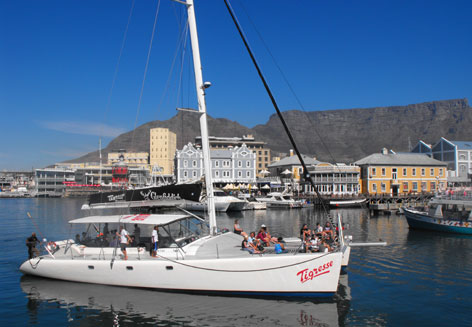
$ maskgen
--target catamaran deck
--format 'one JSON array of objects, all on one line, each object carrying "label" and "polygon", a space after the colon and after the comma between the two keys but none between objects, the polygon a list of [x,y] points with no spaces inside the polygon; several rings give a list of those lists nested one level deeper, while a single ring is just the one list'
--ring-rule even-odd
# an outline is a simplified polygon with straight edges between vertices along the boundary
[{"label": "catamaran deck", "polygon": [[[245,250],[241,250],[242,236],[229,232],[208,239],[204,238],[204,242],[200,239],[186,246],[181,247],[173,246],[166,248],[159,249],[156,257],[152,257],[149,251],[144,247],[127,247],[128,260],[164,260],[168,258],[172,260],[181,259],[187,260],[202,259],[216,259],[246,257],[275,256],[300,254],[301,243],[292,241],[284,245],[288,253],[276,254],[273,245],[266,247],[263,253],[256,253],[252,254]],[[60,245],[60,249],[53,253],[53,257],[49,255],[44,255],[42,259],[67,260],[73,259],[82,260],[123,260],[123,255],[120,247],[89,247],[84,245],[76,244],[72,240],[66,241],[56,242]]]}]

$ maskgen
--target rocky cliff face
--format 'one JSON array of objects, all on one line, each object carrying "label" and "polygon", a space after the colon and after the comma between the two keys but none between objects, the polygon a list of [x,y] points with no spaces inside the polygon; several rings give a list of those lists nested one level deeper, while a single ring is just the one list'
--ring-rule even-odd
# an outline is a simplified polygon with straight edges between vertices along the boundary
[{"label": "rocky cliff face", "polygon": [[[467,99],[455,99],[400,106],[305,112],[297,110],[285,111],[283,115],[301,152],[316,156],[319,160],[333,162],[351,162],[360,159],[385,147],[399,152],[408,151],[409,139],[413,147],[420,139],[426,142],[433,143],[444,137],[450,140],[472,140],[472,109],[469,105]],[[125,149],[129,151],[149,151],[149,128],[165,127],[177,134],[177,146],[180,150],[184,144],[194,141],[196,135],[200,135],[198,118],[192,113],[179,112],[176,116],[166,121],[153,121],[140,126],[133,131],[123,134],[112,140],[103,151],[105,159],[107,153],[117,149]],[[287,152],[292,148],[277,115],[273,114],[265,125],[258,125],[251,129],[229,120],[220,118],[216,119],[209,117],[208,123],[211,136],[239,136],[253,134],[257,140],[265,141],[272,150],[278,152]],[[69,162],[98,161],[98,150]]]}]

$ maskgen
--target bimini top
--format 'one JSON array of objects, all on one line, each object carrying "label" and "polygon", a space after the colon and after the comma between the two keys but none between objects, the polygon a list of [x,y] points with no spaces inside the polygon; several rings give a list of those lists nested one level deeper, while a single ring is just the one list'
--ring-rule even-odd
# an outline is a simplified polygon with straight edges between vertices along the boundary
[{"label": "bimini top", "polygon": [[190,217],[189,215],[177,215],[155,214],[138,214],[134,215],[118,215],[96,216],[91,216],[70,220],[69,223],[74,224],[86,224],[95,223],[99,224],[110,223],[123,223],[136,224],[159,225],[164,225],[180,220]]}]

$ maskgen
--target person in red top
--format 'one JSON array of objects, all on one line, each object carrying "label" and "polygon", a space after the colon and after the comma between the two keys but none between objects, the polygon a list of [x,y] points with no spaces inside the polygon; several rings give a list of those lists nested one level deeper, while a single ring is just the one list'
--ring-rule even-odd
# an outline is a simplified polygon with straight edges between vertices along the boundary
[{"label": "person in red top", "polygon": [[274,244],[277,242],[277,238],[271,236],[267,231],[267,227],[263,224],[260,229],[258,233],[256,238],[261,240],[261,242],[267,246],[270,246],[270,242],[273,242]]},{"label": "person in red top", "polygon": [[265,231],[265,225],[261,225],[261,227],[256,237],[258,239],[266,246],[270,246],[270,240],[267,236],[266,232]]}]

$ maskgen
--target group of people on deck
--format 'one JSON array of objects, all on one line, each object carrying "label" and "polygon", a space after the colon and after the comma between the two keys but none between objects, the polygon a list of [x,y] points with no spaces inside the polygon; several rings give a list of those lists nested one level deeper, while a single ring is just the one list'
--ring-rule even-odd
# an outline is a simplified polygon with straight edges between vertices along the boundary
[{"label": "group of people on deck", "polygon": [[266,252],[266,249],[272,245],[274,245],[274,249],[277,254],[288,252],[285,248],[284,242],[282,237],[277,238],[272,236],[269,232],[266,225],[262,224],[257,234],[255,232],[251,232],[249,235],[243,231],[239,224],[239,220],[235,220],[233,232],[236,234],[243,236],[243,240],[241,244],[241,249],[250,253],[262,253]]},{"label": "group of people on deck", "polygon": [[303,225],[300,231],[300,238],[302,241],[304,252],[317,252],[334,251],[335,241],[337,237],[337,231],[333,227],[330,222],[326,222],[325,226],[323,228],[319,222],[313,230],[309,229],[308,225],[306,224]]},{"label": "group of people on deck", "polygon": [[[302,252],[310,253],[311,252],[330,252],[334,250],[338,234],[337,227],[332,226],[332,225],[329,221],[323,226],[318,222],[315,228],[311,229],[304,223],[300,231],[300,238],[302,242]],[[254,231],[247,235],[240,226],[238,220],[235,220],[233,232],[244,237],[241,246],[242,249],[251,253],[264,253],[273,244],[275,253],[285,253],[289,252],[285,248],[285,242],[282,237],[273,237],[269,232],[266,225],[262,224],[257,234]]]}]

